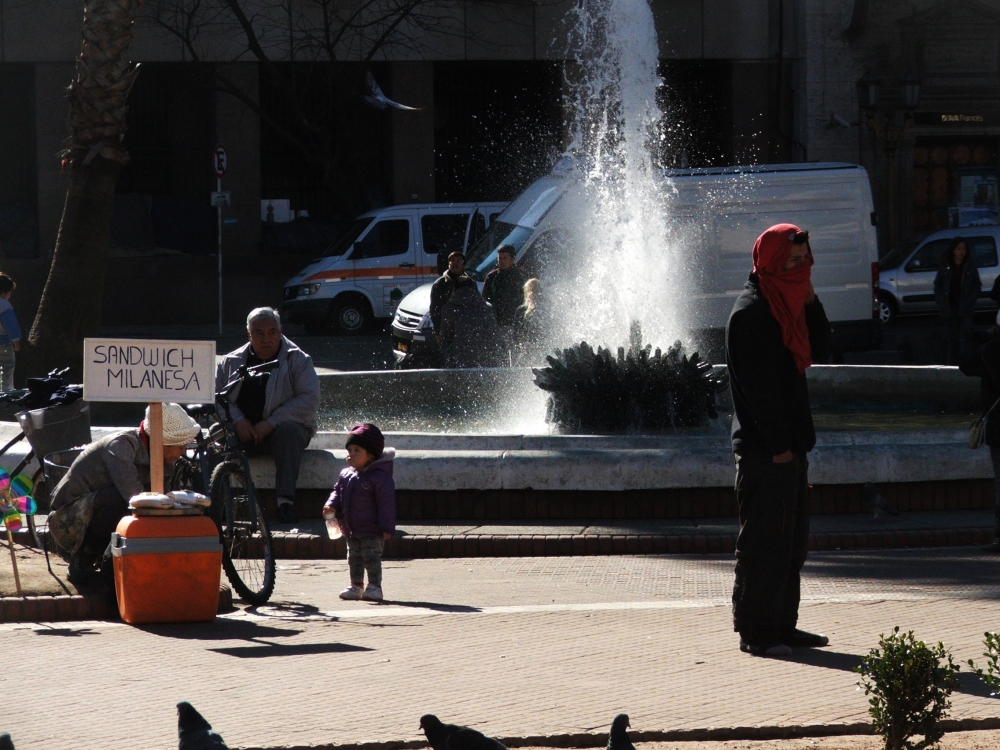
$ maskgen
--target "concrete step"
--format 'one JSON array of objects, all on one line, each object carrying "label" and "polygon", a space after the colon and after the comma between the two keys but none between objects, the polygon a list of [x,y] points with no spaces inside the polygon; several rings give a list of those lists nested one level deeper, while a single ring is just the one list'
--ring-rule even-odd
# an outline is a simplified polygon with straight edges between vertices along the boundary
[{"label": "concrete step", "polygon": [[[739,528],[737,520],[711,518],[656,521],[600,520],[585,522],[482,523],[475,521],[435,523],[402,523],[386,545],[386,557],[413,558],[494,557],[691,553],[700,554],[733,552]],[[993,540],[994,516],[990,510],[901,513],[897,515],[847,514],[812,517],[809,549],[822,550],[986,545]],[[346,541],[327,539],[322,522],[310,518],[294,524],[273,524],[274,554],[279,559],[334,559],[346,556]]]}]

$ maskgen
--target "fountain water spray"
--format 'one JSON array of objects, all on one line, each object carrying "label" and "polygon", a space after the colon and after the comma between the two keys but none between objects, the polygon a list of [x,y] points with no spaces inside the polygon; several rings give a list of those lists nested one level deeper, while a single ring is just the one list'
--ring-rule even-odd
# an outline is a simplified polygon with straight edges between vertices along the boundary
[{"label": "fountain water spray", "polygon": [[566,198],[580,255],[573,274],[554,289],[556,314],[563,319],[559,337],[565,344],[582,339],[611,346],[627,343],[631,322],[640,321],[647,340],[664,345],[685,335],[685,260],[671,239],[671,229],[667,220],[670,188],[655,159],[664,136],[657,96],[663,82],[658,73],[659,51],[653,16],[647,0],[579,0],[570,17],[569,58],[575,61],[567,66],[568,109],[571,113],[569,153],[577,157],[578,188]]}]

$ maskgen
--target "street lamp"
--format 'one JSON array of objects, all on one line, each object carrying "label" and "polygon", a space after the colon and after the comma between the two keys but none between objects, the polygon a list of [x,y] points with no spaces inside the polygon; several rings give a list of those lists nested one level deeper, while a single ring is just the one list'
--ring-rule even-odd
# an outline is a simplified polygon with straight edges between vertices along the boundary
[{"label": "street lamp", "polygon": [[877,106],[879,98],[880,80],[874,77],[870,71],[866,71],[865,76],[857,82],[856,86],[857,90],[858,98],[862,108],[870,112],[875,110]]},{"label": "street lamp", "polygon": [[900,95],[904,108],[910,113],[918,107],[920,91],[920,82],[914,73],[910,73],[900,82]]},{"label": "street lamp", "polygon": [[913,122],[913,114],[919,103],[920,89],[920,82],[916,75],[911,72],[901,79],[899,85],[899,95],[902,108],[902,125],[897,124],[899,120],[899,109],[891,106],[883,107],[880,115],[878,106],[881,82],[867,70],[864,77],[857,81],[856,86],[860,106],[867,116],[867,126],[873,135],[875,143],[882,145],[886,153],[888,170],[887,191],[888,231],[887,247],[892,248],[897,244],[896,189],[897,170],[896,157],[896,150],[906,139]]}]

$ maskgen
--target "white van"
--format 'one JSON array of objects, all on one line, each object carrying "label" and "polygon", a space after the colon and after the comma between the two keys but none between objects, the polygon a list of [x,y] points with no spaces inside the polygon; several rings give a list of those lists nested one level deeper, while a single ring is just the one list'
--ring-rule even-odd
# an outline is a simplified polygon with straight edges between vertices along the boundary
[{"label": "white van", "polygon": [[448,254],[456,250],[464,251],[484,235],[491,223],[508,205],[504,202],[484,203],[418,204],[393,206],[361,214],[326,252],[286,283],[281,313],[287,322],[304,324],[310,332],[332,331],[348,334],[361,331],[374,319],[392,317],[400,300],[416,287],[436,279],[442,272]]},{"label": "white van", "polygon": [[[693,332],[716,357],[728,316],[751,271],[751,251],[756,238],[768,227],[781,222],[791,222],[809,231],[814,257],[813,282],[832,324],[836,352],[867,350],[881,345],[882,330],[875,303],[878,280],[876,224],[867,172],[860,166],[842,163],[814,163],[678,170],[664,173],[664,189],[672,188],[671,220],[683,230],[684,243],[699,259],[699,288],[692,290]],[[569,221],[558,205],[572,183],[572,170],[558,167],[552,174],[536,181],[501,214],[482,239],[468,253],[466,271],[481,281],[495,265],[497,246],[510,243],[518,249],[516,263],[527,273],[546,280],[545,263],[559,255],[559,248],[573,245]],[[430,355],[436,346],[429,321],[429,287],[419,287],[402,300],[392,326],[395,358],[416,361],[421,350]]]}]

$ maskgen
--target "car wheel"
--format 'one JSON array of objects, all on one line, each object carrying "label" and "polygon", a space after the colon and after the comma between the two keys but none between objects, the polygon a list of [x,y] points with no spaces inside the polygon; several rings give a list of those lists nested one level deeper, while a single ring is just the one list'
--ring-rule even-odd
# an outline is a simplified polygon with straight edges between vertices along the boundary
[{"label": "car wheel", "polygon": [[360,333],[368,326],[372,318],[372,314],[367,301],[362,297],[352,296],[336,300],[332,309],[330,318],[334,332],[346,335],[351,335]]},{"label": "car wheel", "polygon": [[895,301],[889,294],[881,293],[877,299],[877,308],[880,319],[883,325],[887,325],[894,320],[897,314],[897,310]]}]

